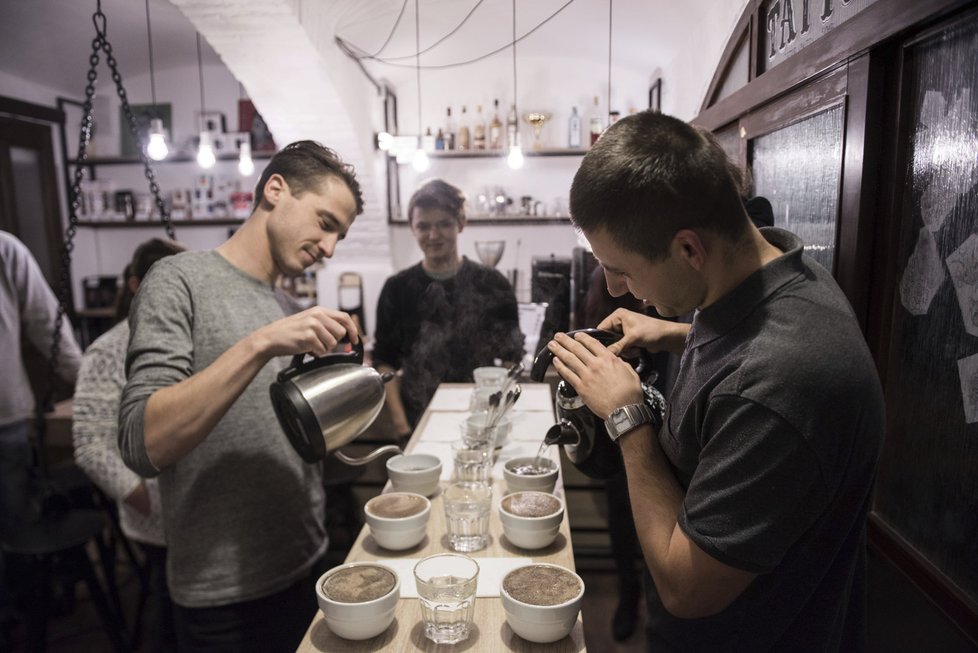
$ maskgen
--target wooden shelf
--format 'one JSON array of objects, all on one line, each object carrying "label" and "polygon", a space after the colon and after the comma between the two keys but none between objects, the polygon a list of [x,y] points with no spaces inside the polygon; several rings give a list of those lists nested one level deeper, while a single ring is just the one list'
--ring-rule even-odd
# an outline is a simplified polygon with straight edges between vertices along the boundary
[{"label": "wooden shelf", "polygon": [[[506,158],[509,150],[436,150],[427,152],[429,158],[459,159],[470,158]],[[584,156],[588,150],[583,148],[543,148],[538,150],[526,149],[523,152],[524,157],[550,157],[573,156]]]},{"label": "wooden shelf", "polygon": [[[105,157],[90,157],[84,160],[70,159],[68,163],[74,165],[94,166],[107,165],[123,165],[142,164],[142,159],[137,156],[109,156]],[[196,154],[174,154],[160,161],[151,161],[151,165],[161,164],[184,163],[196,162]],[[237,161],[239,157],[238,153],[222,153],[217,155],[217,161]],[[271,158],[276,152],[252,152],[252,160],[266,160]]]},{"label": "wooden shelf", "polygon": [[[95,220],[91,221],[80,221],[76,224],[80,227],[95,228],[154,228],[158,229],[162,228],[162,224],[159,220],[149,221],[128,221]],[[171,224],[175,227],[197,227],[220,226],[235,226],[243,224],[244,220],[236,218],[219,218],[217,219],[182,220],[171,220]]]},{"label": "wooden shelf", "polygon": [[[467,218],[466,226],[491,225],[553,225],[570,224],[570,218],[557,216],[524,216],[520,215],[512,216],[492,216],[470,215]],[[390,224],[396,225],[409,226],[408,221],[405,219],[392,221]]]}]

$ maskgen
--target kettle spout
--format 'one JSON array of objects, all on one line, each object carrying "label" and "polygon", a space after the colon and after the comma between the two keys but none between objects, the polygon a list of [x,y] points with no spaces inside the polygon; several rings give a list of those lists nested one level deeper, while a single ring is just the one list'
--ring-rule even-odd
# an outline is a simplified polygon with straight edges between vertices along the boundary
[{"label": "kettle spout", "polygon": [[561,419],[560,422],[551,427],[547,432],[544,439],[545,445],[568,445],[577,446],[581,441],[581,435],[576,426],[566,419]]},{"label": "kettle spout", "polygon": [[383,372],[380,376],[382,383],[385,384],[395,378],[395,373],[391,372]]}]

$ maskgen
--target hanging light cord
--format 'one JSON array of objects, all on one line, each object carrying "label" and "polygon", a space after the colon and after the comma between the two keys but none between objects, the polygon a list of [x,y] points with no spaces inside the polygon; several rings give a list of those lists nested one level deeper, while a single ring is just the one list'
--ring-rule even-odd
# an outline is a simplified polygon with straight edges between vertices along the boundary
[{"label": "hanging light cord", "polygon": [[[514,111],[517,117],[517,123],[519,118],[517,99],[517,76],[516,53],[516,46],[517,42],[516,35],[516,0],[512,0],[512,56],[514,93],[513,100]],[[515,141],[512,145],[516,145]]]},{"label": "hanging light cord", "polygon": [[145,4],[148,42],[150,75],[152,102],[154,115],[156,111],[155,76],[151,24],[150,17],[149,0],[146,0]]},{"label": "hanging light cord", "polygon": [[199,30],[196,35],[197,56],[198,62],[199,79],[201,103],[201,110],[202,120],[205,110],[204,91],[204,87],[202,69],[202,60],[200,38]]},{"label": "hanging light cord", "polygon": [[612,27],[613,5],[613,0],[609,0],[609,19],[608,42],[608,79],[607,102],[608,120],[610,125],[611,109],[611,85],[612,63]]},{"label": "hanging light cord", "polygon": [[415,0],[416,17],[415,15],[416,29],[416,75],[418,103],[418,136],[420,145],[422,135],[422,123],[421,108],[422,104],[421,95],[420,49],[420,37],[419,0]]},{"label": "hanging light cord", "polygon": [[[576,0],[568,0],[563,5],[531,29],[517,39],[513,38],[513,43],[507,43],[489,52],[471,59],[446,64],[426,65],[424,69],[444,69],[468,65],[495,55],[508,49],[516,42],[524,40],[538,30],[572,4]],[[370,59],[382,64],[396,67],[409,68],[411,64],[394,63],[394,58],[373,58],[356,55],[353,51],[363,52],[363,49],[356,46],[341,37],[337,36],[336,40],[341,46],[344,51],[358,61],[365,59]],[[407,55],[399,58],[409,58],[416,55]],[[461,24],[451,31],[457,31]],[[420,51],[419,43],[416,50]],[[445,37],[437,42],[443,42]],[[462,24],[468,19],[467,15]],[[427,48],[425,52],[431,49]]]}]

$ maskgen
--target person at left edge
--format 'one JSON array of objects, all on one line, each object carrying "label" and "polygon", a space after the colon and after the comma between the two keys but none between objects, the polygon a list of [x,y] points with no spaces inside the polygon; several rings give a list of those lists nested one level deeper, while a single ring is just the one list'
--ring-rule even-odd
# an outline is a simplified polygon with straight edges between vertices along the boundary
[{"label": "person at left edge", "polygon": [[331,257],[364,205],[354,170],[328,148],[309,140],[287,145],[270,160],[257,183],[254,211],[232,237],[214,250],[182,253],[158,262],[143,281],[130,314],[131,335],[126,363],[127,379],[120,406],[120,451],[127,465],[146,478],[158,476],[168,548],[167,575],[180,651],[295,651],[316,609],[313,586],[328,544],[324,523],[324,495],[320,466],[304,463],[283,435],[268,396],[268,387],[293,354],[326,355],[345,336],[359,343],[356,325],[349,314],[316,306],[301,312],[275,283],[283,276],[295,276],[320,259]]}]

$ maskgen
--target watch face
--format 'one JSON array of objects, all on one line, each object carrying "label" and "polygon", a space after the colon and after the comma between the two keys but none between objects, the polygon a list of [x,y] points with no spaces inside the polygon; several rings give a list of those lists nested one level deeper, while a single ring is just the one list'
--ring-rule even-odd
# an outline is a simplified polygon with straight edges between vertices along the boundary
[{"label": "watch face", "polygon": [[616,431],[620,431],[624,428],[630,425],[631,421],[626,411],[621,408],[616,408],[610,416]]}]

